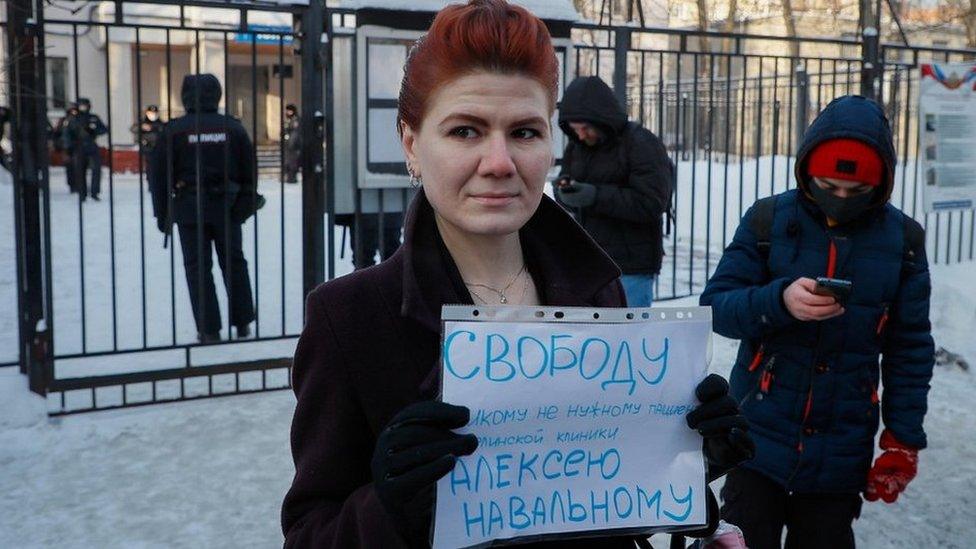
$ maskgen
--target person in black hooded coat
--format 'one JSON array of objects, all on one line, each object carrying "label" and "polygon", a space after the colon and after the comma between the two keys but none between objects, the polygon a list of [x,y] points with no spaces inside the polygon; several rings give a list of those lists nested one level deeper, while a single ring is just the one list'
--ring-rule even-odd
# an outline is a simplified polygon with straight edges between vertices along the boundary
[{"label": "person in black hooded coat", "polygon": [[212,273],[211,245],[215,248],[228,292],[231,322],[236,328],[237,337],[249,336],[249,324],[255,317],[247,264],[243,254],[241,225],[260,205],[261,196],[256,193],[253,145],[241,123],[234,118],[217,112],[223,89],[214,74],[187,75],[182,83],[181,96],[187,114],[166,124],[152,152],[149,182],[158,229],[168,235],[173,222],[178,226],[190,299],[200,342],[219,341],[221,320]]},{"label": "person in black hooded coat", "polygon": [[638,123],[630,122],[611,89],[598,76],[576,78],[566,89],[560,104],[559,126],[570,139],[562,157],[562,167],[556,187],[557,200],[577,213],[581,224],[623,271],[622,281],[630,307],[651,305],[653,277],[659,273],[664,252],[662,240],[663,215],[669,210],[673,185],[673,167],[663,144],[658,137]]}]

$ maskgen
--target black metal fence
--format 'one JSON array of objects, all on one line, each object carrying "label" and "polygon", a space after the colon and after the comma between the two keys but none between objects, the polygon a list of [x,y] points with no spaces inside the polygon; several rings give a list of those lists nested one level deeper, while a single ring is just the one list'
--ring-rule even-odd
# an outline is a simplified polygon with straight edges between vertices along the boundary
[{"label": "black metal fence", "polygon": [[[663,139],[676,166],[675,223],[666,239],[666,259],[656,283],[655,299],[668,300],[698,294],[712,273],[742,214],[755,200],[793,187],[794,153],[808,123],[836,96],[861,93],[862,65],[859,41],[826,38],[793,40],[785,37],[716,33],[705,34],[671,29],[616,28],[598,25],[576,25],[574,31],[576,74],[597,75],[614,84],[619,97],[626,102],[630,115]],[[917,219],[927,228],[930,260],[937,264],[973,260],[974,211],[926,214],[921,209],[922,186],[918,178],[917,105],[919,63],[974,60],[976,52],[933,48],[887,45],[883,47],[879,96],[889,115],[899,157],[893,203]]]},{"label": "black metal fence", "polygon": [[[301,68],[300,42],[311,24],[318,45],[323,19],[321,8],[254,2],[94,3],[93,9],[76,14],[59,13],[41,2],[8,2],[8,66],[21,65],[7,74],[14,117],[13,210],[17,213],[18,293],[19,363],[35,392],[47,395],[52,414],[288,388],[290,359],[303,319],[303,213],[308,191],[322,189],[321,58],[315,71]],[[194,279],[202,297],[211,262],[223,264],[232,253],[229,210],[225,210],[224,241],[217,241],[217,255],[202,245],[204,225],[196,222],[195,250],[184,251],[178,234],[167,238],[158,230],[148,186],[148,156],[139,122],[144,108],[155,103],[164,122],[186,114],[179,89],[184,75],[214,72],[224,88],[220,111],[240,119],[252,141],[253,178],[258,182],[252,201],[262,194],[268,203],[243,225],[242,243],[254,305],[253,335],[243,338],[232,328],[231,305],[237,298],[227,270],[215,280],[221,318],[220,341],[199,341],[187,285]],[[85,97],[109,131],[95,140],[105,169],[79,172],[59,133],[69,106]],[[304,142],[321,144],[304,155],[304,185],[285,184],[281,172],[285,157],[285,104],[304,104]],[[88,193],[72,192],[71,173],[91,181]],[[196,254],[197,272],[184,273],[183,254]],[[95,171],[101,172],[101,201],[95,201]],[[241,162],[228,152],[225,163]],[[170,179],[166,195],[177,192]],[[197,206],[204,199],[196,188]]]},{"label": "black metal fence", "polygon": [[[363,244],[350,238],[371,223],[382,250],[395,235],[387,230],[413,195],[409,188],[373,189],[350,188],[358,165],[354,154],[350,173],[340,172],[342,139],[361,130],[345,118],[358,107],[355,92],[336,110],[355,78],[355,11],[251,2],[103,2],[90,12],[56,18],[41,0],[7,0],[6,36],[8,100],[14,112],[12,185],[0,192],[0,206],[15,213],[17,326],[16,353],[0,356],[3,365],[19,365],[36,393],[47,394],[52,415],[289,387],[290,358],[303,322],[303,296],[319,282],[350,272]],[[755,199],[792,187],[793,152],[808,122],[832,98],[861,89],[860,43],[837,39],[803,39],[580,24],[573,27],[568,76],[595,74],[612,83],[633,117],[663,138],[676,165],[675,222],[666,238],[667,256],[654,293],[658,301],[695,295],[704,286],[744,212]],[[255,175],[267,205],[244,224],[243,239],[256,310],[252,337],[236,340],[222,279],[215,280],[223,324],[220,342],[199,343],[177,241],[164,249],[153,218],[144,165],[132,126],[147,103],[157,103],[165,121],[183,114],[178,88],[183,74],[217,73],[226,90],[220,111],[240,118],[254,142]],[[923,215],[916,166],[918,63],[974,59],[975,52],[884,46],[881,96],[892,120],[899,156],[895,204],[926,223],[930,257],[937,263],[973,260],[974,212]],[[47,125],[79,97],[89,97],[110,130],[98,143],[106,150],[103,201],[83,201],[69,192],[60,155],[53,151]],[[301,183],[283,183],[283,111],[286,103],[298,103],[302,121]],[[352,211],[339,208],[341,192],[352,193]],[[338,71],[341,62],[351,62],[352,71]],[[186,6],[201,7],[191,17]]]}]

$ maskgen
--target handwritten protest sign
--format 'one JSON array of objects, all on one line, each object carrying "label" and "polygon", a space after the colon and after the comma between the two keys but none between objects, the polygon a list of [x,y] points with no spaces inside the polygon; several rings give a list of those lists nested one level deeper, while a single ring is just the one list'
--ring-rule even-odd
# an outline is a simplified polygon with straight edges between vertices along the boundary
[{"label": "handwritten protest sign", "polygon": [[615,309],[445,306],[443,312],[442,397],[445,402],[469,407],[472,421],[460,432],[477,434],[480,446],[473,455],[460,458],[452,472],[438,481],[433,543],[435,548],[478,546],[497,539],[547,535],[581,536],[609,530],[625,533],[705,524],[704,469],[700,435],[687,427],[685,415],[697,405],[693,389],[705,375],[711,320],[709,309]]}]

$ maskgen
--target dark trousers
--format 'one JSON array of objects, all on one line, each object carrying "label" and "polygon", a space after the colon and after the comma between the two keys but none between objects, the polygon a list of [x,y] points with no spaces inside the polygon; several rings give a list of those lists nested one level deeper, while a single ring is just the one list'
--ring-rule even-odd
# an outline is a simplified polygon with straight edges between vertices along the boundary
[{"label": "dark trousers", "polygon": [[852,523],[859,516],[862,502],[859,494],[808,494],[788,493],[781,485],[758,473],[742,467],[729,473],[721,493],[722,500],[721,515],[724,520],[737,526],[743,531],[746,544],[750,549],[778,549],[782,547],[781,543],[783,528],[787,529],[785,548],[790,549],[853,549],[855,545]]},{"label": "dark trousers", "polygon": [[[215,334],[221,330],[221,320],[213,276],[212,247],[215,248],[228,296],[231,323],[235,326],[245,325],[254,320],[255,316],[247,263],[242,250],[242,227],[235,223],[205,223],[201,226],[182,223],[178,224],[185,271],[192,308],[198,333]],[[202,237],[202,255],[198,248],[198,237]]]},{"label": "dark trousers", "polygon": [[140,157],[141,163],[143,170],[143,178],[147,183],[152,180],[150,171],[151,165],[151,152],[143,152]]},{"label": "dark trousers", "polygon": [[64,163],[66,179],[70,192],[74,193],[78,193],[77,182],[74,173],[75,173],[74,166],[74,155],[69,153],[67,159]]},{"label": "dark trousers", "polygon": [[297,175],[300,170],[300,151],[296,151],[285,149],[284,154],[283,177],[285,182],[292,183],[297,182]]},{"label": "dark trousers", "polygon": [[[101,159],[97,150],[93,152],[87,152],[83,150],[76,150],[72,156],[72,172],[71,176],[75,182],[74,189],[84,198],[90,195],[96,198],[100,193],[101,167]],[[87,173],[90,168],[92,173],[90,190],[87,182]]]},{"label": "dark trousers", "polygon": [[380,237],[379,218],[378,214],[361,214],[358,230],[354,223],[350,225],[350,243],[353,254],[353,261],[355,269],[361,269],[374,264],[377,251],[379,251],[381,260],[387,259],[395,253],[400,244],[402,217],[398,214],[384,214],[383,241],[381,246]]}]

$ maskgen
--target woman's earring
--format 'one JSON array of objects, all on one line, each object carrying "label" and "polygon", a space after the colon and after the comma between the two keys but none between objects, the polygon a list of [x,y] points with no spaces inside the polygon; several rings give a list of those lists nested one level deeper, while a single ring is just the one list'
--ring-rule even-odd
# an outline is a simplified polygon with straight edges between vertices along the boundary
[{"label": "woman's earring", "polygon": [[410,184],[412,188],[416,189],[421,185],[422,181],[421,176],[417,175],[412,167],[408,166],[408,172],[410,176]]}]

